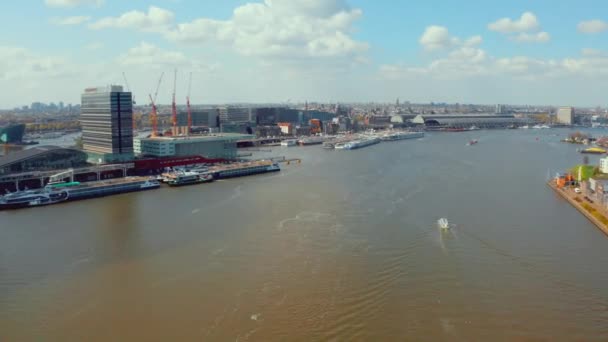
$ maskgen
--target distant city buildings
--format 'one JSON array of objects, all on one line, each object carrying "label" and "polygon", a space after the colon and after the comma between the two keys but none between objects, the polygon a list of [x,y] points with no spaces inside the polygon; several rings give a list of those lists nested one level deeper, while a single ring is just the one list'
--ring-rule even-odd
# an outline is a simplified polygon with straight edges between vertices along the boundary
[{"label": "distant city buildings", "polygon": [[118,162],[132,160],[134,156],[133,145],[133,105],[131,92],[124,92],[122,86],[113,85],[106,87],[87,88],[81,96],[81,119],[83,150],[89,154],[91,162],[97,163]]},{"label": "distant city buildings", "polygon": [[560,107],[557,112],[557,119],[558,123],[564,124],[567,125],[572,125],[574,121],[574,109],[571,107]]},{"label": "distant city buildings", "polygon": [[501,104],[497,104],[495,107],[495,114],[505,114],[506,112],[505,107]]}]

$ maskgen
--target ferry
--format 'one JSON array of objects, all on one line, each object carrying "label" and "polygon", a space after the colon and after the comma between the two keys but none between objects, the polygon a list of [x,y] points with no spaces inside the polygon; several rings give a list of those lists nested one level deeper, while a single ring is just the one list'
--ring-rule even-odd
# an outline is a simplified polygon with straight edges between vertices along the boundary
[{"label": "ferry", "polygon": [[280,145],[283,146],[289,147],[296,146],[298,142],[296,139],[287,139],[289,140],[285,140],[281,141]]},{"label": "ferry", "polygon": [[211,182],[214,180],[213,175],[208,173],[202,174],[198,172],[190,171],[183,172],[178,172],[167,178],[166,182],[169,186],[173,186],[173,187]]},{"label": "ferry", "polygon": [[52,191],[48,189],[44,189],[42,190],[31,190],[19,191],[2,196],[0,196],[0,210],[5,209],[15,209],[29,207],[34,207],[55,204],[68,200],[69,195],[67,191]]},{"label": "ferry", "polygon": [[424,137],[424,132],[395,132],[393,133],[388,133],[381,136],[379,137],[383,141],[394,141],[408,139],[413,139],[420,138]]},{"label": "ferry", "polygon": [[254,161],[252,162],[246,162],[215,166],[210,168],[210,172],[215,179],[221,179],[245,176],[264,173],[277,172],[281,170],[279,164],[271,161]]},{"label": "ferry", "polygon": [[0,209],[10,209],[30,207],[53,204],[69,201],[106,196],[111,195],[129,192],[148,190],[160,188],[160,184],[157,180],[140,177],[128,177],[122,178],[82,183],[76,182],[66,182],[50,183],[42,189],[18,191],[0,197]]}]

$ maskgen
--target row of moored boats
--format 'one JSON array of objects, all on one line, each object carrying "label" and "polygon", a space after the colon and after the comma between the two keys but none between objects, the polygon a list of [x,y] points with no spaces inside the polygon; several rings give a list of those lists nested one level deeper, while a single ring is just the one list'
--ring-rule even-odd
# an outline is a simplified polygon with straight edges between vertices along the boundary
[{"label": "row of moored boats", "polygon": [[51,182],[41,189],[25,189],[0,196],[0,210],[42,206],[83,199],[92,198],[131,192],[158,189],[163,181],[170,186],[179,186],[206,183],[214,180],[280,171],[278,163],[271,161],[250,161],[230,164],[226,164],[191,170],[177,170],[165,173],[156,178],[142,177],[129,177],[81,183],[73,181],[66,182],[62,181]]}]

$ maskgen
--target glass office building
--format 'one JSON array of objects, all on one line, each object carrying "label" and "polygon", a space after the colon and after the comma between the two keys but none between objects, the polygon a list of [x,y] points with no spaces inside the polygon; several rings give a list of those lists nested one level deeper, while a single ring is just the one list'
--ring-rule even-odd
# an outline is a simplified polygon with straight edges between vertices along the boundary
[{"label": "glass office building", "polygon": [[122,86],[108,86],[108,87],[86,88],[81,98],[81,119],[83,148],[90,158],[90,162],[101,163],[127,161],[133,159],[133,105],[131,92],[124,92]]}]

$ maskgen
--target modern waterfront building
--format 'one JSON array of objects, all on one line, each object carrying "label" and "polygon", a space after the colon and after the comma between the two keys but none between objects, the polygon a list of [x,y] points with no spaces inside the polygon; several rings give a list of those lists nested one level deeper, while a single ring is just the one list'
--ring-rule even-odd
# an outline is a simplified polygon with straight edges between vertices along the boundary
[{"label": "modern waterfront building", "polygon": [[131,92],[124,92],[122,86],[113,85],[105,87],[86,88],[81,98],[81,119],[83,148],[89,155],[90,161],[96,163],[121,162],[133,159],[133,105]]},{"label": "modern waterfront building", "polygon": [[162,137],[136,138],[134,141],[134,150],[138,155],[159,157],[178,156],[193,156],[197,155],[209,158],[216,158],[233,159],[237,158],[237,141],[241,140],[254,138],[254,135],[232,134],[218,134],[216,135],[207,135],[184,137]]},{"label": "modern waterfront building", "polygon": [[6,126],[0,127],[0,143],[8,144],[21,143],[22,141],[26,126],[23,124],[11,124]]},{"label": "modern waterfront building", "polygon": [[6,156],[0,158],[0,175],[28,172],[39,171],[58,170],[62,169],[82,167],[87,166],[87,154],[82,151],[74,149],[64,148],[53,146],[37,146],[32,148],[14,152]]},{"label": "modern waterfront building", "polygon": [[574,109],[571,107],[560,107],[558,110],[557,115],[557,119],[558,123],[564,124],[567,125],[572,125],[574,121]]}]

